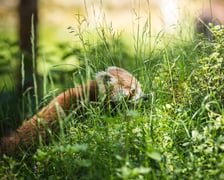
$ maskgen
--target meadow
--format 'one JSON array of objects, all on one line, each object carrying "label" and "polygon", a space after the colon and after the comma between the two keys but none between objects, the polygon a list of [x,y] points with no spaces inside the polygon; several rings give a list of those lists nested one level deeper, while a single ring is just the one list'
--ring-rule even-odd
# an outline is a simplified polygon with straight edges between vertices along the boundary
[{"label": "meadow", "polygon": [[29,97],[29,90],[26,91],[21,99],[17,100],[13,91],[13,73],[14,63],[8,60],[21,58],[15,40],[1,38],[0,47],[5,50],[0,53],[3,60],[0,68],[1,84],[0,124],[2,132],[5,126],[14,129],[28,117],[32,117],[35,112],[46,104],[59,92],[69,87],[76,86],[93,78],[95,74],[109,66],[115,65],[127,69],[141,82],[144,91],[148,96],[148,100],[142,101],[137,105],[130,107],[123,102],[124,106],[117,108],[115,113],[107,110],[100,104],[87,104],[85,114],[77,116],[73,110],[65,117],[61,119],[60,134],[48,144],[40,144],[35,152],[24,151],[19,156],[9,156],[3,155],[0,160],[0,179],[129,179],[224,179],[224,136],[223,79],[224,27],[211,27],[215,38],[210,42],[198,36],[191,36],[187,37],[180,32],[174,35],[166,36],[161,32],[152,37],[150,24],[147,20],[143,26],[137,25],[132,37],[127,37],[115,30],[109,24],[102,24],[93,31],[88,30],[88,25],[82,17],[76,17],[80,25],[75,28],[69,28],[75,44],[63,43],[56,44],[52,47],[40,47],[38,57],[38,73],[42,80],[37,86],[40,90],[40,94],[35,94],[35,98]]}]

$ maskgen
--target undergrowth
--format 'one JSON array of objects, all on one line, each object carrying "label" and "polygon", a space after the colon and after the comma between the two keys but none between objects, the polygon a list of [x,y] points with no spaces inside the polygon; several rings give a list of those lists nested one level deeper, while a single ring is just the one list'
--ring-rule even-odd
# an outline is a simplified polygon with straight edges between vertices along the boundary
[{"label": "undergrowth", "polygon": [[[172,46],[165,46],[161,48],[145,48],[144,39],[151,41],[150,26],[146,21],[142,31],[138,31],[133,41],[134,51],[130,52],[129,47],[122,41],[120,34],[116,34],[111,28],[103,27],[97,30],[98,36],[94,35],[94,39],[85,35],[87,29],[81,29],[86,19],[78,19],[81,25],[76,29],[70,28],[71,31],[80,42],[79,46],[74,47],[73,51],[69,52],[63,57],[74,56],[80,60],[79,69],[74,68],[69,79],[61,79],[73,82],[75,86],[94,77],[94,73],[104,69],[108,66],[113,65],[120,66],[132,72],[141,82],[144,92],[148,94],[149,99],[131,108],[126,106],[113,113],[106,111],[99,103],[87,105],[85,115],[77,116],[73,110],[67,116],[62,118],[62,125],[64,130],[59,133],[57,140],[53,140],[49,145],[40,145],[35,153],[25,152],[17,157],[3,156],[0,160],[0,179],[137,179],[224,179],[224,144],[223,127],[224,121],[223,112],[223,68],[224,32],[223,27],[216,26],[211,29],[214,34],[214,40],[210,42],[203,40],[172,42]],[[54,90],[55,86],[54,81],[58,78],[49,71],[44,75],[43,88],[43,98],[40,102],[40,107],[46,105],[50,98],[56,96]],[[1,111],[1,118],[7,118],[7,112]],[[149,45],[150,41],[145,43]]]}]

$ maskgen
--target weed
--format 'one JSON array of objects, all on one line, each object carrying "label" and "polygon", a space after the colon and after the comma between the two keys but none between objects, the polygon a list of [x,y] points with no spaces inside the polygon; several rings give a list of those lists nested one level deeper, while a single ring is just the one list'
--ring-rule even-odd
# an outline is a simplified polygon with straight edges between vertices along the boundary
[{"label": "weed", "polygon": [[[114,114],[111,109],[106,107],[100,103],[85,104],[85,114],[78,115],[74,109],[66,116],[60,117],[60,131],[56,138],[52,138],[50,145],[41,144],[35,153],[24,152],[18,157],[11,157],[3,156],[0,160],[0,177],[4,179],[10,178],[45,179],[51,178],[62,179],[224,179],[224,166],[223,155],[224,147],[223,126],[224,122],[223,111],[223,51],[224,47],[223,38],[224,31],[222,26],[216,26],[210,29],[214,32],[214,40],[210,42],[201,40],[193,42],[189,41],[176,41],[168,46],[154,46],[152,42],[150,22],[150,15],[143,26],[138,25],[133,38],[133,44],[124,42],[121,33],[115,33],[114,29],[104,21],[90,33],[87,18],[78,14],[77,19],[79,26],[70,29],[79,43],[70,52],[65,44],[58,47],[60,51],[66,50],[65,54],[60,56],[65,58],[70,56],[74,57],[79,61],[69,73],[69,78],[59,75],[51,70],[42,71],[44,78],[43,85],[43,99],[37,103],[39,107],[46,105],[50,98],[55,96],[57,87],[62,87],[56,83],[63,80],[65,87],[80,84],[90,80],[98,70],[103,69],[107,66],[112,65],[120,66],[130,70],[141,81],[144,90],[148,95],[148,100],[141,102],[137,105],[130,107],[123,101]],[[0,108],[1,119],[8,117],[8,111]],[[159,42],[164,35],[158,35],[155,40]],[[51,65],[60,69],[61,64]],[[25,107],[20,114],[27,112]],[[48,62],[48,55],[43,59]],[[23,94],[27,97],[28,91]]]}]

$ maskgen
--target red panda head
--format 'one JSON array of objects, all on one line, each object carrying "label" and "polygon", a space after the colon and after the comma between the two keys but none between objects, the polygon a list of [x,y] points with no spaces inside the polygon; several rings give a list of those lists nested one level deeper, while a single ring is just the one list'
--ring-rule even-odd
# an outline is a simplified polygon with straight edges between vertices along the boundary
[{"label": "red panda head", "polygon": [[99,72],[96,76],[96,80],[99,88],[100,94],[100,96],[105,96],[109,97],[111,101],[115,103],[118,102],[122,101],[123,99],[127,100],[132,103],[135,103],[139,101],[139,100],[142,96],[143,95],[140,83],[138,81],[134,76],[124,69],[113,66],[108,68],[103,72]]}]

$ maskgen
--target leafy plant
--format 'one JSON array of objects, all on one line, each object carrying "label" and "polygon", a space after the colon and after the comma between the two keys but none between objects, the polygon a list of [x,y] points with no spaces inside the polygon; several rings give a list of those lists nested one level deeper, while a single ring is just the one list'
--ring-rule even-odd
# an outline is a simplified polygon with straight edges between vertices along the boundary
[{"label": "leafy plant", "polygon": [[[49,66],[50,71],[42,71],[43,79],[43,97],[38,106],[42,107],[56,95],[56,88],[75,86],[91,79],[95,73],[110,65],[122,66],[129,70],[139,79],[142,84],[144,92],[148,95],[148,99],[130,107],[123,101],[115,111],[99,103],[93,103],[85,104],[85,114],[77,115],[76,111],[71,111],[67,116],[60,119],[60,131],[54,139],[53,137],[48,145],[40,145],[35,153],[25,152],[16,157],[3,156],[0,160],[0,178],[5,179],[25,178],[30,179],[136,179],[224,179],[224,162],[223,158],[224,144],[223,83],[223,71],[224,33],[223,26],[216,26],[211,28],[214,38],[212,42],[200,40],[194,42],[190,41],[173,39],[173,41],[161,47],[152,44],[150,19],[147,19],[144,25],[137,24],[137,31],[133,39],[133,44],[125,42],[120,33],[115,33],[114,29],[105,22],[91,33],[88,28],[88,22],[84,16],[77,16],[79,25],[74,29],[70,29],[79,43],[74,46],[62,44],[48,53],[43,51],[46,55],[45,59]],[[63,65],[71,57],[75,59],[79,68],[63,69]],[[1,106],[0,113],[2,119],[8,117],[9,113]],[[24,105],[30,106],[29,100],[24,101]],[[158,35],[156,41],[160,41],[163,36]],[[11,104],[7,103],[4,108],[11,108]],[[28,112],[23,109],[20,113]],[[32,109],[28,113],[32,114]]]}]

